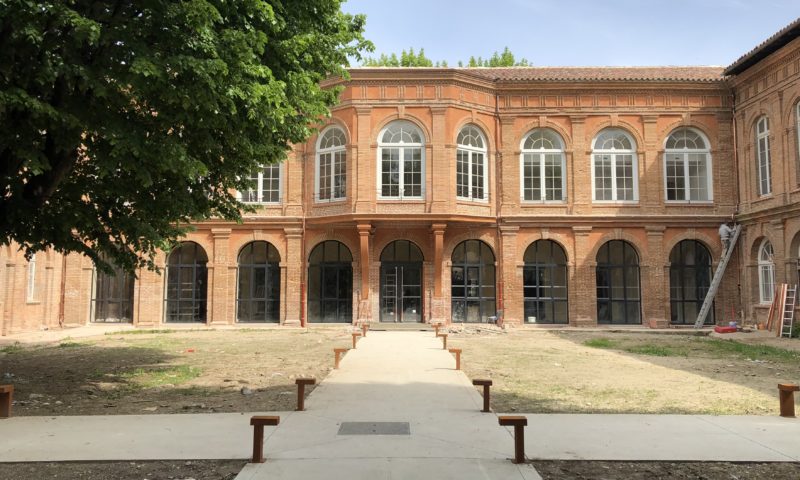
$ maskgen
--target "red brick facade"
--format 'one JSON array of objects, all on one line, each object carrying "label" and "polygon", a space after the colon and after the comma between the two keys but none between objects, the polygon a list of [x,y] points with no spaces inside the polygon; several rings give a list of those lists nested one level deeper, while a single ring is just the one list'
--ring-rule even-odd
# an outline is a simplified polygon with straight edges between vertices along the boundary
[{"label": "red brick facade", "polygon": [[[420,307],[412,310],[426,322],[459,320],[453,309],[454,250],[465,240],[480,240],[492,250],[495,279],[492,291],[496,314],[505,325],[529,324],[525,308],[526,249],[539,239],[556,241],[566,255],[568,324],[576,327],[598,325],[598,254],[609,240],[624,240],[636,253],[641,296],[639,325],[666,327],[672,323],[670,254],[682,240],[696,240],[708,250],[715,266],[721,255],[717,226],[736,213],[747,228],[715,302],[715,321],[731,321],[737,311],[752,319],[764,315],[759,304],[757,250],[763,237],[770,239],[774,248],[776,278],[795,280],[800,241],[797,106],[800,95],[800,39],[796,39],[739,73],[725,77],[720,67],[672,68],[354,69],[328,122],[345,133],[346,180],[343,199],[320,202],[317,173],[318,136],[296,147],[281,169],[280,202],[262,205],[240,225],[222,221],[205,222],[186,238],[202,247],[207,257],[207,303],[203,307],[207,325],[237,324],[239,285],[238,254],[251,241],[267,241],[280,255],[279,323],[294,326],[320,319],[308,296],[317,284],[309,275],[309,257],[316,246],[328,240],[340,241],[352,254],[351,322],[381,320],[382,251],[395,240],[409,240],[422,253]],[[95,278],[91,262],[82,257],[40,253],[35,261],[34,294],[29,297],[30,266],[12,246],[0,252],[0,323],[3,335],[25,330],[89,324],[93,319]],[[665,148],[668,136],[686,127],[708,141],[711,201],[668,201],[666,190]],[[420,198],[383,199],[380,133],[395,121],[409,122],[421,133],[422,183]],[[606,129],[620,129],[631,139],[637,197],[634,201],[602,202],[594,199],[593,141]],[[563,143],[563,201],[530,202],[523,199],[522,145],[530,132],[542,128],[556,133]],[[458,133],[467,125],[476,127],[485,141],[486,199],[458,199]],[[133,285],[132,322],[140,327],[165,324],[166,278],[143,270]],[[760,197],[755,189],[753,124],[760,115],[769,115],[773,179],[772,194]],[[491,275],[488,266],[481,274],[487,283]]]}]

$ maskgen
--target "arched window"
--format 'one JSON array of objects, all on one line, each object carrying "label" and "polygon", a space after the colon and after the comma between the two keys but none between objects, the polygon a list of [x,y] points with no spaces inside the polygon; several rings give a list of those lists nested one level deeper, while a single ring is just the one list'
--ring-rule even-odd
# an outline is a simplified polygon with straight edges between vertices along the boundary
[{"label": "arched window", "polygon": [[758,177],[758,191],[761,196],[770,194],[772,192],[771,187],[771,165],[770,150],[769,127],[769,122],[767,116],[761,116],[756,123],[756,149]]},{"label": "arched window", "polygon": [[238,259],[237,319],[238,322],[279,322],[281,281],[280,274],[280,256],[276,248],[270,243],[263,241],[253,241],[244,246],[240,252]]},{"label": "arched window", "polygon": [[599,202],[614,201],[634,202],[638,200],[638,173],[636,147],[634,140],[623,130],[615,128],[602,129],[593,142],[592,166],[593,200]]},{"label": "arched window", "polygon": [[282,182],[281,177],[281,164],[269,164],[260,168],[252,173],[250,177],[253,187],[247,190],[241,194],[241,201],[245,203],[258,203],[263,204],[280,203],[281,199],[281,186]]},{"label": "arched window", "polygon": [[529,133],[523,140],[520,163],[521,167],[521,182],[522,200],[526,202],[561,202],[565,200],[565,166],[564,143],[560,136],[550,129],[538,128]]},{"label": "arched window", "polygon": [[774,297],[775,275],[774,254],[772,244],[765,238],[760,245],[758,256],[759,286],[760,298],[760,303],[767,304],[772,303]]},{"label": "arched window", "polygon": [[424,147],[423,136],[417,127],[408,121],[395,121],[388,125],[380,134],[378,153],[379,163],[378,167],[379,197],[383,199],[422,199],[424,194]]},{"label": "arched window", "polygon": [[487,152],[486,143],[483,135],[479,129],[472,125],[466,125],[459,133],[457,139],[457,160],[456,183],[457,195],[458,199],[488,201],[488,183]]},{"label": "arched window", "polygon": [[798,102],[795,107],[795,115],[797,143],[797,149],[796,151],[797,155],[797,159],[796,163],[797,167],[797,178],[800,183],[800,102]]},{"label": "arched window", "polygon": [[[712,275],[712,261],[710,252],[701,242],[694,240],[684,240],[677,244],[670,253],[670,293],[671,323],[681,325],[694,324],[697,318],[710,286]],[[705,324],[714,324],[714,310],[712,307],[705,319]]]},{"label": "arched window", "polygon": [[596,275],[597,295],[597,306],[598,324],[641,324],[641,304],[638,256],[632,245],[622,240],[611,240],[603,245],[598,252],[597,257]]},{"label": "arched window", "polygon": [[526,250],[524,256],[523,280],[524,286],[524,318],[526,323],[551,324],[568,324],[567,267],[567,259],[563,248],[557,243],[551,240],[539,240],[532,243]]},{"label": "arched window", "polygon": [[380,256],[381,267],[380,288],[380,322],[421,322],[423,318],[422,286],[423,270],[423,254],[417,245],[407,240],[396,240],[386,246]]},{"label": "arched window", "polygon": [[167,322],[205,322],[207,310],[207,264],[208,258],[203,248],[195,242],[183,242],[169,254],[167,262],[165,308],[165,318]]},{"label": "arched window", "polygon": [[334,126],[325,130],[318,140],[316,162],[316,201],[323,202],[341,200],[346,198],[347,167],[346,162],[346,137],[342,129]]},{"label": "arched window", "polygon": [[468,240],[457,245],[452,254],[451,281],[451,298],[452,302],[451,317],[453,322],[487,322],[496,315],[495,286],[495,257],[490,247],[482,241],[476,240]]},{"label": "arched window", "polygon": [[111,323],[132,322],[134,283],[134,276],[111,263],[113,270],[113,275],[94,269],[94,283],[91,321],[101,323]]},{"label": "arched window", "polygon": [[308,283],[308,318],[310,322],[337,323],[352,323],[352,289],[353,281],[352,258],[350,250],[343,244],[337,241],[330,240],[322,242],[313,249],[309,256]]},{"label": "arched window", "polygon": [[699,132],[688,128],[682,128],[672,133],[667,139],[665,147],[665,162],[666,200],[680,202],[707,202],[712,199],[711,164],[710,152],[707,142]]}]

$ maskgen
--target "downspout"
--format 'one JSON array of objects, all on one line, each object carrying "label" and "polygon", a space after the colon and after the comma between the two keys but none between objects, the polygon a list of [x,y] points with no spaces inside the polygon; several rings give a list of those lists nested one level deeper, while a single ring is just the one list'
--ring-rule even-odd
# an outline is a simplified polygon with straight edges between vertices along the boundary
[{"label": "downspout", "polygon": [[498,254],[498,271],[497,280],[498,284],[497,293],[497,303],[496,310],[502,312],[502,315],[498,315],[497,323],[502,326],[505,312],[504,309],[504,273],[503,250],[503,239],[500,222],[501,190],[500,174],[499,173],[502,169],[502,155],[500,146],[502,137],[500,133],[499,108],[499,95],[496,91],[495,96],[495,147],[496,151],[495,156],[496,160],[495,175],[495,189],[496,205],[495,212],[497,236],[498,242],[497,246]]},{"label": "downspout", "polygon": [[306,210],[307,200],[306,196],[307,166],[307,154],[304,147],[303,158],[303,178],[301,190],[302,205],[301,210],[302,227],[301,236],[301,262],[300,293],[300,324],[304,329],[307,325],[306,318],[306,278],[307,274],[306,255]]},{"label": "downspout", "polygon": [[61,276],[60,283],[59,300],[58,319],[59,328],[64,328],[65,312],[65,295],[66,275],[67,259],[66,254],[62,254],[62,259]]},{"label": "downspout", "polygon": [[[734,220],[739,213],[740,205],[740,196],[739,173],[740,163],[738,143],[738,132],[736,118],[736,111],[735,90],[731,87],[732,117],[733,153],[734,163],[734,203],[735,209],[733,214]],[[742,299],[742,282],[745,268],[744,248],[739,247],[739,262],[737,288],[737,298],[739,306],[739,321],[744,322],[744,311]]]}]

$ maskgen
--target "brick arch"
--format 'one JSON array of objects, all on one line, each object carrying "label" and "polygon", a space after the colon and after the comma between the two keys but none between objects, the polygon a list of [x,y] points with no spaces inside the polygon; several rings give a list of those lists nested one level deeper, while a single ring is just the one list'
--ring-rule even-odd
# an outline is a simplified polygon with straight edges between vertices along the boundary
[{"label": "brick arch", "polygon": [[322,125],[314,135],[310,137],[307,146],[309,151],[316,152],[319,140],[323,133],[330,128],[335,127],[342,129],[344,131],[346,138],[346,142],[344,148],[346,149],[354,144],[352,133],[345,121],[335,117],[331,117],[328,122]]},{"label": "brick arch", "polygon": [[379,138],[381,131],[394,121],[403,120],[407,121],[415,125],[421,131],[424,138],[423,147],[424,148],[428,147],[432,142],[432,135],[430,129],[426,126],[424,122],[415,116],[405,113],[402,115],[395,113],[386,116],[375,125],[371,132],[370,143],[373,144],[380,144]]},{"label": "brick arch", "polygon": [[756,140],[756,124],[761,117],[766,116],[770,124],[770,130],[773,131],[774,124],[772,112],[762,107],[759,107],[748,114],[745,119],[744,123],[747,129],[746,135],[742,137],[747,139],[749,144]]},{"label": "brick arch", "polygon": [[163,261],[163,265],[166,265],[170,253],[176,249],[179,246],[185,243],[194,243],[199,245],[204,251],[207,257],[207,261],[209,264],[213,264],[214,255],[213,240],[190,238],[183,238],[171,249],[169,253],[162,251],[161,260]]},{"label": "brick arch", "polygon": [[785,253],[786,258],[796,258],[800,257],[800,227],[791,235],[791,239],[789,245],[789,251]]},{"label": "brick arch", "polygon": [[572,240],[567,236],[559,234],[549,233],[547,236],[540,234],[535,237],[522,248],[518,249],[516,262],[519,264],[524,263],[524,256],[527,249],[537,241],[542,240],[552,240],[561,247],[565,254],[567,262],[567,266],[575,266],[574,258],[571,258],[570,250],[567,246]]},{"label": "brick arch", "polygon": [[[490,154],[494,149],[496,152],[496,146],[493,138],[491,138],[490,131],[490,126],[478,118],[470,116],[465,116],[457,122],[453,131],[449,138],[452,139],[453,145],[457,144],[457,137],[463,127],[471,124],[476,126],[483,133],[484,139],[487,143],[487,153]],[[444,143],[450,143],[449,141]]]},{"label": "brick arch", "polygon": [[669,257],[673,249],[681,242],[687,240],[696,240],[703,244],[709,251],[713,259],[718,259],[721,255],[721,243],[718,237],[715,239],[703,233],[694,231],[695,232],[690,231],[688,232],[684,232],[672,238],[668,243],[664,245],[664,251],[666,255],[663,263],[668,266],[669,262]]},{"label": "brick arch", "polygon": [[[611,119],[600,122],[592,132],[587,132],[587,145],[590,152],[593,150],[593,142],[597,135],[603,130],[609,128],[618,128],[623,130],[631,136],[637,144],[634,151],[639,152],[644,151],[645,145],[644,138],[635,125],[623,120],[618,120],[616,125],[612,125]],[[640,157],[637,161],[641,161]]]},{"label": "brick arch", "polygon": [[[332,240],[340,242],[349,249],[353,260],[352,264],[360,264],[361,260],[360,255],[360,247],[350,242],[352,241],[335,234],[329,234],[325,232],[322,232],[307,238],[306,249],[303,261],[306,268],[308,265],[308,258],[313,250],[319,245],[325,241]],[[354,280],[358,273],[354,267]]]},{"label": "brick arch", "polygon": [[422,253],[423,257],[423,262],[431,262],[433,258],[433,253],[428,247],[431,242],[423,238],[425,235],[416,233],[414,234],[405,233],[402,235],[394,238],[390,238],[380,243],[373,244],[373,252],[374,261],[379,263],[381,254],[386,247],[393,242],[399,240],[406,240],[412,243],[418,247]]},{"label": "brick arch", "polygon": [[629,243],[634,249],[638,257],[638,263],[640,267],[646,264],[644,261],[644,251],[638,244],[639,240],[633,236],[624,231],[622,232],[610,232],[606,234],[598,240],[587,255],[586,260],[590,262],[596,263],[597,255],[601,247],[609,241],[614,240],[623,240]]},{"label": "brick arch", "polygon": [[[747,251],[749,255],[748,259],[747,259],[750,264],[758,264],[759,253],[762,243],[765,239],[771,243],[774,251],[777,245],[776,240],[769,232],[761,232],[758,236],[751,241],[748,247]],[[776,266],[779,262],[776,261]]]},{"label": "brick arch", "polygon": [[718,149],[718,143],[711,134],[712,128],[703,122],[691,118],[689,121],[679,120],[671,123],[665,128],[660,130],[658,134],[661,141],[661,151],[666,149],[665,144],[670,135],[681,128],[685,128],[694,129],[700,132],[704,138],[708,143],[709,151],[713,151]]},{"label": "brick arch", "polygon": [[795,113],[800,103],[800,88],[798,91],[790,95],[785,103],[784,111],[782,113],[782,117],[784,121],[784,125],[791,127],[787,129],[794,129],[797,124],[797,119]]},{"label": "brick arch", "polygon": [[239,257],[243,249],[248,245],[255,242],[263,241],[270,244],[277,250],[280,257],[280,262],[284,262],[286,260],[286,256],[283,238],[280,238],[281,242],[275,241],[277,239],[271,236],[265,236],[261,238],[248,238],[240,242],[235,245],[231,244],[230,250],[236,254],[231,256],[232,262],[238,264]]},{"label": "brick arch", "polygon": [[523,140],[535,129],[539,128],[550,129],[556,132],[562,139],[564,143],[564,152],[572,152],[574,143],[570,132],[559,124],[548,120],[542,124],[538,118],[524,124],[520,130],[523,133],[515,138],[516,149],[517,153],[521,152]]},{"label": "brick arch", "polygon": [[445,243],[442,256],[444,261],[448,263],[451,262],[453,252],[456,246],[467,240],[479,240],[484,242],[490,247],[495,258],[495,264],[500,262],[496,243],[496,239],[492,234],[488,232],[478,235],[468,232],[453,236],[449,241]]}]

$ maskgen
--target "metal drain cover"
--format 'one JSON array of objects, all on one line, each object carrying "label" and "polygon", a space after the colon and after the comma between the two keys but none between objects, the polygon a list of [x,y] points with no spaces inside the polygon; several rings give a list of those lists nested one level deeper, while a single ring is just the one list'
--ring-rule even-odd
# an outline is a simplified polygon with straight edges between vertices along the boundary
[{"label": "metal drain cover", "polygon": [[410,435],[410,426],[408,422],[342,422],[337,435]]}]

